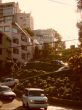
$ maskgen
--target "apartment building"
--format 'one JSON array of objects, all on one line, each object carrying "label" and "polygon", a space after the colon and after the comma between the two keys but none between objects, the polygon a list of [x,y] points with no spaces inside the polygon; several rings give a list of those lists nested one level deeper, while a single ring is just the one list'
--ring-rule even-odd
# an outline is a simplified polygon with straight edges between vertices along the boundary
[{"label": "apartment building", "polygon": [[[43,30],[39,29],[38,30],[34,30],[34,39],[36,39],[37,40],[39,44],[48,43],[53,47],[54,46],[54,42],[58,39],[55,37],[55,30],[51,29],[41,29]],[[40,46],[41,48],[41,45]]]},{"label": "apartment building", "polygon": [[34,29],[33,20],[33,16],[32,18],[31,13],[18,13],[16,14],[15,15],[15,21],[23,28],[28,28],[32,30]]},{"label": "apartment building", "polygon": [[[24,31],[23,29],[24,27],[22,23],[21,25],[21,21],[23,24],[23,18],[22,20],[20,16],[19,17],[21,19],[20,22],[17,21],[19,21],[18,17],[18,15],[20,15],[22,16],[22,14],[19,7],[18,3],[12,2],[8,2],[10,3],[0,3],[0,31],[6,34],[11,41],[11,59],[15,61],[18,61],[23,63],[27,61],[32,59],[33,53],[32,48],[33,50],[32,46],[28,46],[31,45],[32,45],[32,41],[29,34]],[[29,23],[25,24],[28,25],[28,24]],[[4,45],[6,43],[5,41]],[[30,26],[30,23],[29,24]]]}]

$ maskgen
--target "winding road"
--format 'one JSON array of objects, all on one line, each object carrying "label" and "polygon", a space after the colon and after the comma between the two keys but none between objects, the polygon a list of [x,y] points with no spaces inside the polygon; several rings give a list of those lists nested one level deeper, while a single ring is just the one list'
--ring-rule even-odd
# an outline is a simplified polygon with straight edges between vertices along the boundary
[{"label": "winding road", "polygon": [[[22,107],[22,103],[21,100],[17,99],[16,99],[11,102],[2,101],[2,103],[0,105],[0,110],[24,110],[26,109]],[[49,104],[48,109],[49,110],[82,110],[82,107],[81,109],[77,108],[76,109],[72,108],[65,107],[55,106],[50,106]]]}]

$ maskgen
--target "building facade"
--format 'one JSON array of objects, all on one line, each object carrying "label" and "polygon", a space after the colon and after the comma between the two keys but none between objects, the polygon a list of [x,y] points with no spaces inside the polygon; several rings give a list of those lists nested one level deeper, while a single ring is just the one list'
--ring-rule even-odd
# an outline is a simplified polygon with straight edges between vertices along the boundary
[{"label": "building facade", "polygon": [[15,21],[23,28],[28,28],[32,30],[34,29],[33,25],[34,27],[33,22],[33,16],[32,18],[31,13],[19,13],[15,14]]},{"label": "building facade", "polygon": [[[28,27],[32,27],[29,25],[31,24],[26,22],[28,21],[25,17],[29,14],[25,14],[21,13],[18,3],[12,2],[8,2],[10,3],[0,3],[0,31],[6,34],[11,41],[11,59],[15,61],[21,62],[23,63],[29,60],[31,60],[33,55],[32,46],[28,46],[31,45],[32,45],[32,41],[30,35],[23,30],[24,26],[26,29],[27,25]],[[25,23],[21,17],[23,15],[24,15],[23,19],[24,18],[27,20]],[[5,41],[4,46],[6,42],[7,41]]]},{"label": "building facade", "polygon": [[10,49],[11,45],[11,39],[5,34],[1,32],[0,33],[0,66],[3,66],[4,65],[6,60],[11,60],[11,47]]},{"label": "building facade", "polygon": [[[53,47],[54,46],[54,42],[57,40],[55,36],[55,30],[51,29],[46,29],[42,30],[40,29],[38,30],[34,30],[34,39],[36,39],[37,40],[39,44],[48,43]],[[41,48],[41,45],[40,46]]]}]

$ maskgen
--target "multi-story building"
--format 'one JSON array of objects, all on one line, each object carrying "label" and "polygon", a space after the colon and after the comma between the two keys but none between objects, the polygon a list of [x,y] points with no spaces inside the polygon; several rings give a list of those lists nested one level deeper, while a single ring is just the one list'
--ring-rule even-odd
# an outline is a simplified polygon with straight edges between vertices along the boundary
[{"label": "multi-story building", "polygon": [[[34,30],[34,39],[36,39],[37,40],[39,44],[48,43],[53,47],[54,46],[54,42],[58,39],[55,37],[55,30],[51,29],[46,29],[42,30],[40,29],[38,30]],[[40,44],[40,46],[41,46],[41,45]]]},{"label": "multi-story building", "polygon": [[[23,63],[31,59],[32,59],[33,52],[32,50],[32,46],[28,46],[31,45],[32,45],[32,41],[31,40],[30,35],[23,30],[24,26],[24,22],[26,26],[27,25],[26,27],[25,25],[25,28],[29,25],[30,28],[30,22],[28,25],[27,20],[25,23],[21,18],[20,16],[24,15],[20,12],[20,9],[18,3],[12,2],[8,2],[10,3],[0,3],[0,31],[6,34],[11,41],[11,59],[15,61],[18,61]],[[18,17],[19,18],[21,19],[19,21]],[[28,15],[27,13],[24,17],[27,15]],[[22,25],[21,23],[22,21]]]},{"label": "multi-story building", "polygon": [[13,17],[16,13],[20,13],[20,11],[18,3],[12,2],[8,2],[10,3],[0,3],[0,22],[5,22],[6,23],[7,22],[8,24],[8,20],[10,22],[11,21],[12,22],[13,21]]},{"label": "multi-story building", "polygon": [[14,21],[14,17],[15,13],[19,13],[20,11],[18,4],[19,3],[10,2],[8,3],[0,3],[0,31],[1,31],[7,34],[8,36],[12,38],[12,24]]},{"label": "multi-story building", "polygon": [[15,15],[15,19],[18,24],[23,28],[28,28],[32,30],[34,29],[33,24],[33,16],[32,18],[31,13],[18,13]]},{"label": "multi-story building", "polygon": [[20,24],[19,26],[16,22],[14,25],[13,23],[13,27],[12,30],[13,28],[12,35],[12,44],[14,48],[12,48],[12,52],[13,60],[16,61],[19,59],[20,62],[25,62],[31,59],[32,59],[33,51],[32,50],[32,46],[29,45],[32,45],[32,42],[30,38],[29,34],[25,33],[20,26]]}]

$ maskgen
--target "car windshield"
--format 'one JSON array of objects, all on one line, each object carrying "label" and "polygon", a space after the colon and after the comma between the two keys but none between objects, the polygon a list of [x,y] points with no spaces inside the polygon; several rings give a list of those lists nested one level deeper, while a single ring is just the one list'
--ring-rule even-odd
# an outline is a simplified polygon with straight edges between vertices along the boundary
[{"label": "car windshield", "polygon": [[0,88],[0,91],[11,91],[11,88],[9,88],[3,87],[5,88]]},{"label": "car windshield", "polygon": [[44,96],[44,91],[29,91],[29,95],[32,96]]},{"label": "car windshield", "polygon": [[7,78],[5,79],[3,79],[2,82],[12,81],[14,79]]}]

